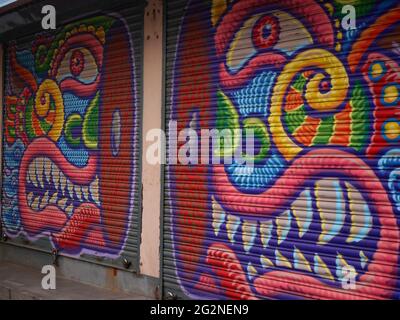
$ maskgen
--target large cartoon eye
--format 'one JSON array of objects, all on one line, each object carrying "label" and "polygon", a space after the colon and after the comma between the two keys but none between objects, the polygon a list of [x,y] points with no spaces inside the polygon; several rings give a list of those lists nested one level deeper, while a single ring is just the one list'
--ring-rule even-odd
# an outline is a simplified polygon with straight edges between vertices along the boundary
[{"label": "large cartoon eye", "polygon": [[99,71],[95,58],[89,50],[84,47],[73,49],[68,51],[64,57],[59,67],[56,78],[58,83],[69,77],[72,77],[81,82],[85,84],[89,84],[95,81]]},{"label": "large cartoon eye", "polygon": [[[282,11],[273,11],[267,14],[264,13],[255,15],[245,21],[239,30],[235,35],[228,49],[226,58],[226,63],[230,71],[236,72],[250,60],[259,53],[269,50],[275,50],[288,56],[292,56],[298,50],[313,43],[312,37],[303,24],[292,15]],[[289,41],[286,39],[292,39]]]},{"label": "large cartoon eye", "polygon": [[51,68],[49,72],[49,77],[55,78],[58,85],[63,93],[70,92],[82,98],[91,97],[97,90],[100,80],[100,76],[102,67],[103,53],[103,44],[96,35],[84,32],[69,37],[63,43],[63,40],[60,41],[60,47],[56,50],[51,63]]}]

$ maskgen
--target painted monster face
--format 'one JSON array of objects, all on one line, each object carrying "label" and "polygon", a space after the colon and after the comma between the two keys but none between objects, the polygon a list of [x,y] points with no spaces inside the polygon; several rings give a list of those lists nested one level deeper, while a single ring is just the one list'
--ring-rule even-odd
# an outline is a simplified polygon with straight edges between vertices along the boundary
[{"label": "painted monster face", "polygon": [[[7,231],[14,236],[23,231],[31,240],[48,235],[56,248],[76,255],[84,251],[92,251],[98,254],[117,255],[121,250],[125,242],[130,219],[134,168],[132,160],[135,120],[135,103],[132,52],[128,31],[123,22],[113,17],[101,16],[68,25],[55,35],[39,35],[29,50],[18,50],[14,44],[9,49],[9,57],[6,105],[6,168],[18,177],[15,182],[18,192],[12,197],[7,193],[10,203],[15,200],[18,204],[17,208],[10,206],[9,215],[5,215],[4,221]],[[17,157],[11,150],[18,150]]]},{"label": "painted monster face", "polygon": [[[335,18],[336,1],[322,5],[312,0],[240,1],[213,1],[208,8],[192,1],[182,23],[175,65],[173,107],[173,118],[178,121],[178,129],[189,127],[189,121],[199,118],[198,127],[223,129],[254,128],[256,150],[253,171],[248,171],[245,164],[170,167],[173,211],[173,237],[177,274],[183,291],[189,296],[252,299],[261,298],[294,297],[338,299],[391,298],[395,290],[398,265],[399,238],[396,214],[398,205],[399,125],[399,55],[393,53],[392,37],[398,29],[399,8],[375,10],[382,15],[362,20],[363,32],[343,33],[337,27],[341,25]],[[355,289],[347,290],[342,287],[345,272],[351,272],[355,278]],[[199,7],[211,13],[209,20],[197,14]]]}]

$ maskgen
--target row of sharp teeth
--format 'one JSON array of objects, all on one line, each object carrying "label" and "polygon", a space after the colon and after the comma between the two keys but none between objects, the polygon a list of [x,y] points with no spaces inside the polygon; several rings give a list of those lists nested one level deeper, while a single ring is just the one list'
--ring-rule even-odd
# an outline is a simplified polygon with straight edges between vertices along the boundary
[{"label": "row of sharp teeth", "polygon": [[[304,255],[298,248],[294,247],[293,254],[292,252],[293,263],[287,258],[277,249],[274,252],[275,259],[261,255],[259,264],[262,266],[263,270],[270,268],[279,267],[312,273],[326,280],[335,281],[335,276],[338,281],[344,281],[350,272],[354,280],[358,274],[355,267],[348,263],[343,256],[338,251],[335,258],[335,274],[333,275],[329,267],[317,253],[313,254],[313,261],[309,262]],[[247,265],[247,273],[250,280],[258,276],[258,271],[250,261]],[[368,260],[363,251],[359,251],[362,269],[366,267]]]},{"label": "row of sharp teeth", "polygon": [[42,197],[36,195],[32,192],[28,193],[27,198],[29,206],[35,210],[41,210],[45,207],[50,204],[56,205],[67,212],[71,212],[73,209],[72,204],[67,206],[68,200],[73,200],[75,199],[80,202],[93,201],[98,205],[100,205],[99,196],[99,180],[97,176],[89,185],[77,185],[70,181],[58,167],[48,158],[40,157],[30,163],[27,174],[27,182],[32,184],[37,188],[44,189],[46,184],[54,186],[52,195],[48,189]]},{"label": "row of sharp teeth", "polygon": [[[233,245],[236,240],[236,235],[241,226],[242,231],[241,240],[245,252],[249,253],[254,246],[258,233],[264,249],[268,247],[273,234],[274,225],[276,226],[277,244],[281,244],[286,238],[291,228],[292,218],[296,221],[299,239],[306,234],[313,220],[313,212],[311,194],[310,189],[305,189],[291,205],[291,209],[284,212],[276,218],[263,221],[246,220],[232,214],[227,214],[216,199],[212,195],[212,226],[216,237],[221,230],[221,226],[225,224],[228,239]],[[326,279],[335,280],[328,266],[318,254],[314,254],[313,261],[308,261],[304,254],[295,246],[292,253],[293,263],[282,254],[277,247],[274,251],[274,258],[260,255],[260,265],[264,268],[270,268],[275,266],[312,272]],[[347,243],[359,242],[368,234],[372,226],[372,216],[361,195],[350,183],[346,183],[347,195],[351,202],[348,207],[350,212],[352,224],[349,235],[346,240]],[[344,223],[345,209],[340,207],[341,212],[333,213],[325,206],[324,198],[331,195],[316,190],[315,194],[322,231],[319,237],[318,245],[325,244],[339,233]],[[337,252],[336,261],[336,277],[342,280],[344,267],[348,270],[353,270],[356,275],[355,268],[345,260],[341,254]],[[360,265],[364,269],[368,262],[368,258],[363,251],[359,250]],[[257,275],[257,269],[249,262],[247,272],[250,279]],[[337,201],[343,200],[342,190],[337,187],[336,192]],[[326,185],[327,181],[316,182],[316,189],[322,190],[321,186]]]},{"label": "row of sharp teeth", "polygon": [[[372,227],[372,216],[368,206],[359,191],[353,187],[350,183],[345,182],[346,190],[343,190],[338,180],[333,180],[323,179],[316,182],[315,187],[315,199],[317,206],[321,228],[321,232],[319,236],[318,243],[320,246],[326,244],[341,232],[342,227],[344,226],[346,213],[344,193],[346,192],[349,200],[348,212],[351,217],[351,225],[349,235],[346,240],[347,243],[357,243],[364,239],[369,233]],[[305,189],[292,203],[290,209],[285,211],[275,219],[276,231],[278,238],[278,244],[281,244],[286,238],[291,228],[292,218],[296,221],[299,239],[307,233],[314,218],[314,213],[313,202],[310,189]],[[212,225],[216,236],[218,236],[220,228],[225,222],[229,240],[233,243],[236,232],[242,224],[244,249],[249,252],[254,243],[257,232],[258,225],[257,221],[249,220],[243,220],[235,215],[227,215],[213,195],[212,197],[212,212],[213,220]],[[266,248],[270,239],[273,227],[273,222],[271,219],[264,222],[261,221],[259,228],[263,245]],[[332,209],[332,197],[334,198],[334,209]],[[323,191],[325,190],[334,190],[334,195],[332,196],[332,191]]]}]

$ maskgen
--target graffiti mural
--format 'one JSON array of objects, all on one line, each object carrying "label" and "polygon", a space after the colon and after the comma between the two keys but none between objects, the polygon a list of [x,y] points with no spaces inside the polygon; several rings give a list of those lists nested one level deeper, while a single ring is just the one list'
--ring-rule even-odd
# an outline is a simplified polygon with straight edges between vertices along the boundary
[{"label": "graffiti mural", "polygon": [[[254,128],[258,149],[254,158],[255,168],[251,172],[241,163],[211,165],[169,166],[172,215],[172,242],[176,275],[182,291],[189,297],[240,299],[279,298],[360,299],[398,298],[400,187],[400,8],[397,1],[293,0],[214,0],[209,2],[189,1],[179,30],[174,65],[171,119],[178,120],[178,130],[186,128]],[[342,6],[348,3],[354,5],[357,13],[356,29],[345,30],[341,28]],[[344,270],[353,270],[355,287],[349,290],[343,287]]]},{"label": "graffiti mural", "polygon": [[24,234],[30,241],[48,237],[54,248],[74,256],[86,252],[98,255],[117,256],[125,244],[131,216],[134,180],[133,148],[136,106],[133,70],[132,49],[128,29],[121,19],[111,16],[98,16],[67,25],[55,34],[40,33],[28,44],[10,43],[7,57],[4,138],[4,170],[3,211],[2,222],[8,235],[13,238]]}]

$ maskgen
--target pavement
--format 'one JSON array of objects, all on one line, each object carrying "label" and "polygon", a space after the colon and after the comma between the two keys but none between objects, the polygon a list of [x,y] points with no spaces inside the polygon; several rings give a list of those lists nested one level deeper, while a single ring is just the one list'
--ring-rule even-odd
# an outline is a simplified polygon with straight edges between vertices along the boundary
[{"label": "pavement", "polygon": [[7,262],[0,261],[0,300],[146,300],[150,298],[139,295],[130,294],[120,291],[116,291],[100,288],[60,277],[56,277],[56,290],[44,290],[41,285],[42,279],[45,275],[41,274],[41,270]]}]

